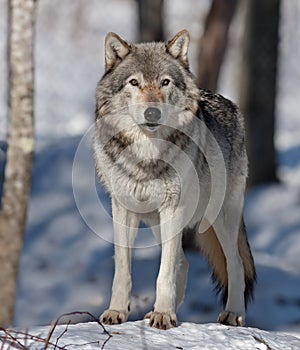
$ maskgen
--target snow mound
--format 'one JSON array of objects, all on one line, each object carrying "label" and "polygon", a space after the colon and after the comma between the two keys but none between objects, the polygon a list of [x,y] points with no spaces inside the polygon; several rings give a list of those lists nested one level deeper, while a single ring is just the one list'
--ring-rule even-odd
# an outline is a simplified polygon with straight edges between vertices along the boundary
[{"label": "snow mound", "polygon": [[[149,327],[148,321],[141,321],[129,322],[119,325],[114,325],[102,327],[99,323],[93,322],[85,323],[81,323],[74,325],[57,325],[49,338],[50,327],[44,327],[34,328],[28,331],[29,336],[24,336],[19,332],[11,333],[19,343],[18,345],[25,345],[27,349],[42,349],[46,348],[67,349],[107,349],[105,350],[144,349],[158,350],[165,349],[225,349],[260,349],[264,350],[273,349],[300,349],[300,339],[284,333],[274,332],[269,332],[254,328],[240,327],[232,327],[216,324],[205,324],[181,323],[178,327],[165,331]],[[9,342],[14,338],[6,337],[5,344],[1,349],[7,349],[13,344]],[[0,335],[2,341],[4,338],[3,331]],[[41,339],[48,339],[47,345]]]}]

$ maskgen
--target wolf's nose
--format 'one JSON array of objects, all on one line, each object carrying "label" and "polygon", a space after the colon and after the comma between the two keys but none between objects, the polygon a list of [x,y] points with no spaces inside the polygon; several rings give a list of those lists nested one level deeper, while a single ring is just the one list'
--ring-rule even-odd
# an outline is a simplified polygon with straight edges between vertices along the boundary
[{"label": "wolf's nose", "polygon": [[150,107],[145,110],[144,115],[145,119],[149,122],[154,123],[158,122],[161,117],[161,112],[158,108]]}]

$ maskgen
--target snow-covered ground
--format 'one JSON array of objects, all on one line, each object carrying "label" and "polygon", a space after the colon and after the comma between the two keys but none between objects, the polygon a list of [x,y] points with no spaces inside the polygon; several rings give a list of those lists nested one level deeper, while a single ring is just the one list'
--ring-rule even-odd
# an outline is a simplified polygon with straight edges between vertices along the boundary
[{"label": "snow-covered ground", "polygon": [[[97,349],[116,350],[132,349],[141,350],[163,350],[175,349],[194,350],[198,349],[207,350],[225,350],[232,349],[255,350],[279,350],[300,349],[300,339],[287,334],[276,332],[269,332],[254,328],[237,328],[214,324],[204,324],[182,323],[176,328],[171,329],[167,331],[159,330],[148,326],[148,321],[138,321],[112,326],[105,326],[105,330],[97,322],[72,325],[61,325],[56,327],[49,338],[50,327],[41,327],[27,331],[31,336],[22,334],[10,333],[12,336],[16,336],[17,340],[22,344],[26,344],[29,348],[36,349],[44,349],[45,343],[45,339],[48,339],[47,348],[52,349],[66,349],[71,350],[81,348],[89,350]],[[8,337],[6,345],[3,350],[10,349],[8,341],[12,339]]]},{"label": "snow-covered ground", "polygon": [[[63,313],[78,310],[88,311],[97,316],[108,306],[113,270],[112,228],[109,199],[98,183],[97,187],[99,198],[95,196],[92,157],[89,138],[81,138],[92,123],[94,116],[94,89],[103,71],[103,43],[105,32],[114,31],[130,41],[135,39],[136,16],[134,11],[135,1],[113,0],[109,2],[91,0],[80,7],[83,2],[45,0],[39,3],[36,54],[36,117],[37,147],[28,222],[21,259],[16,308],[15,325],[20,326],[46,325]],[[283,19],[278,93],[276,145],[278,149],[279,173],[282,183],[252,189],[246,196],[245,216],[258,274],[255,302],[249,306],[247,322],[249,326],[272,330],[285,330],[300,334],[300,119],[298,106],[300,94],[299,42],[300,30],[300,2],[296,0],[283,1]],[[144,229],[139,236],[133,262],[133,291],[131,320],[139,320],[153,305],[160,252],[148,230]],[[207,264],[198,255],[190,253],[188,257],[190,264],[189,277],[185,302],[180,308],[178,316],[180,322],[210,323],[216,320],[220,307],[215,298]],[[191,48],[192,68],[195,67],[195,43],[209,2],[170,0],[166,2],[167,31],[171,36],[184,27],[190,30],[192,37]],[[239,340],[241,334],[251,338],[253,349],[255,340],[247,330],[232,330],[219,326],[182,323],[179,328],[166,333],[146,328],[145,334],[156,334],[170,344],[181,347],[179,333],[183,339],[200,339],[209,330],[214,334],[217,342]],[[232,31],[231,46],[221,77],[220,92],[236,100],[238,95],[235,82],[239,57],[240,23],[238,18],[235,23],[237,29]],[[110,328],[112,332],[124,332],[124,342],[139,338],[143,323],[133,323]],[[5,138],[5,91],[4,79],[0,81],[0,141]],[[0,56],[4,61],[5,21],[0,21]],[[73,181],[76,191],[77,204],[73,196],[72,175],[74,158],[79,144]],[[6,1],[0,0],[1,17],[5,17]],[[120,335],[115,334],[106,347],[118,340]],[[0,76],[5,76],[5,65],[0,64]],[[76,331],[76,326],[69,326],[68,335]],[[232,340],[225,338],[225,330],[233,336]],[[96,332],[98,325],[93,325],[90,332]],[[83,317],[72,321],[83,321],[88,318]],[[276,337],[271,338],[266,334],[267,343]]]}]

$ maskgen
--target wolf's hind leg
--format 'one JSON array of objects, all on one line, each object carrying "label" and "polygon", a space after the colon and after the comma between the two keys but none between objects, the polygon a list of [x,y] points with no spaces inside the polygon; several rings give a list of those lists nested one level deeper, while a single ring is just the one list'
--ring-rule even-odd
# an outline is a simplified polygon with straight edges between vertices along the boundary
[{"label": "wolf's hind leg", "polygon": [[227,190],[227,194],[224,201],[222,209],[213,225],[214,230],[225,257],[227,277],[227,288],[221,284],[224,294],[227,298],[224,311],[219,316],[218,322],[236,326],[244,325],[245,321],[245,311],[247,300],[252,293],[255,276],[255,270],[252,255],[247,240],[242,217],[244,190],[244,182],[242,178],[239,186],[235,186],[234,191]]},{"label": "wolf's hind leg", "polygon": [[[223,249],[220,243],[213,227],[210,227],[207,231],[201,234],[197,234],[197,243],[200,247],[202,252],[207,258],[213,270],[213,279],[216,281],[218,290],[222,292],[224,305],[226,305],[228,298],[228,278],[226,258],[224,254]],[[254,284],[256,277],[254,263],[247,239],[243,219],[239,226],[238,243],[238,248],[239,254],[242,260],[244,272],[245,286],[244,296],[245,298],[245,306],[247,304],[248,299],[252,297]],[[243,317],[237,313],[228,311],[232,306],[227,306],[226,310],[219,315],[219,322],[234,325],[243,325],[244,321]]]},{"label": "wolf's hind leg", "polygon": [[245,283],[243,263],[238,248],[239,218],[230,217],[229,212],[221,212],[213,226],[225,257],[226,261],[227,283],[227,290],[223,291],[226,297],[227,293],[227,299],[224,311],[219,316],[218,321],[221,323],[227,324],[235,326],[240,326],[244,325],[245,319],[245,301],[244,299]]},{"label": "wolf's hind leg", "polygon": [[217,285],[217,290],[220,291],[222,290],[226,292],[226,299],[227,297],[228,279],[226,267],[226,259],[219,241],[216,235],[214,228],[211,225],[205,232],[201,233],[197,233],[196,238],[196,243],[199,248],[201,252],[207,259],[213,271],[212,276]]},{"label": "wolf's hind leg", "polygon": [[[242,260],[244,275],[245,288],[244,289],[244,303],[246,308],[249,299],[253,298],[253,293],[254,285],[256,281],[256,273],[253,259],[247,238],[244,223],[242,218],[239,229],[238,246],[239,254]],[[242,316],[237,313],[231,312],[226,309],[219,316],[218,320],[220,323],[232,325],[242,326],[245,324],[245,320]],[[227,296],[227,288],[223,296],[224,298],[224,301]]]}]

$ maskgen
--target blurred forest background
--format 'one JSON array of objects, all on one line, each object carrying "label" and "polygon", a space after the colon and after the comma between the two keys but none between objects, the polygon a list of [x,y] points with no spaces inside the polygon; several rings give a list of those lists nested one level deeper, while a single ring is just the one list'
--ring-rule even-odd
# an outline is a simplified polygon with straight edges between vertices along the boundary
[{"label": "blurred forest background", "polygon": [[[103,1],[39,0],[11,1],[16,10],[9,9],[7,0],[0,0],[0,77],[0,193],[2,200],[0,216],[0,306],[0,323],[22,325],[47,324],[64,312],[86,310],[98,315],[108,305],[113,270],[112,245],[99,237],[112,237],[112,226],[109,216],[109,200],[101,187],[97,185],[102,208],[97,202],[90,188],[94,186],[87,171],[93,175],[92,156],[89,141],[81,142],[83,136],[92,124],[94,117],[94,90],[104,70],[104,39],[107,32],[114,31],[127,41],[167,40],[184,27],[188,29],[192,38],[189,53],[191,70],[197,76],[199,85],[222,94],[236,102],[241,108],[246,118],[248,151],[250,164],[249,187],[246,199],[245,216],[258,273],[258,283],[255,302],[249,309],[248,324],[269,329],[300,330],[300,298],[299,294],[300,260],[300,127],[299,103],[300,93],[300,0],[294,0],[201,0],[121,0]],[[193,254],[189,254],[190,273],[186,299],[179,312],[179,321],[214,322],[218,311],[206,263]],[[140,318],[142,313],[152,308],[159,251],[147,234],[142,233],[133,261],[134,290],[132,319]],[[73,163],[78,144],[81,151],[77,152],[75,178]],[[76,203],[73,196],[74,183],[78,189]],[[26,141],[26,147],[18,147],[20,138]],[[11,90],[23,84],[25,90]],[[31,106],[33,95],[35,113]],[[33,161],[33,173],[31,182],[31,165]],[[31,142],[35,138],[35,152]]]}]

